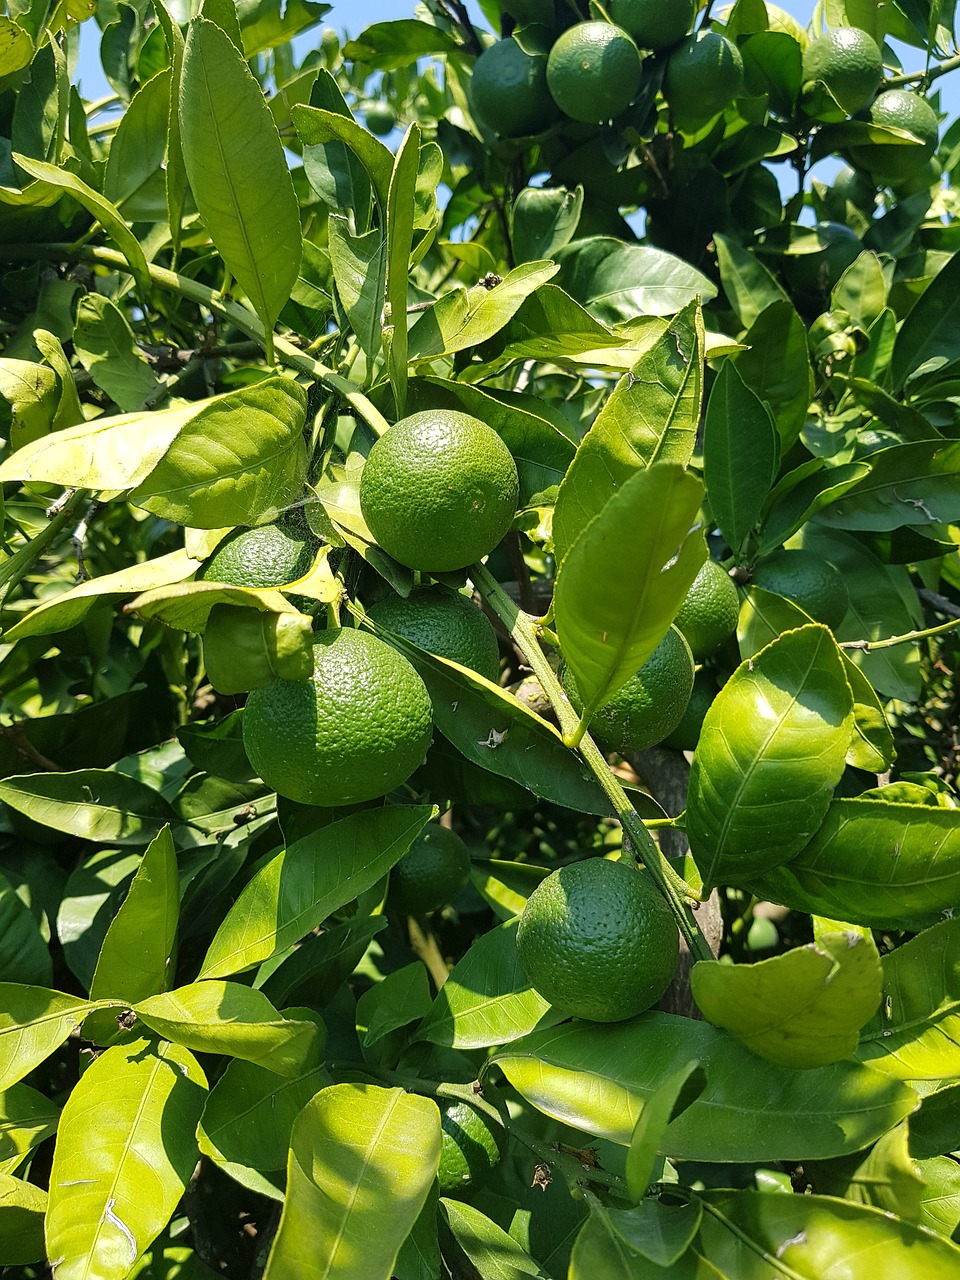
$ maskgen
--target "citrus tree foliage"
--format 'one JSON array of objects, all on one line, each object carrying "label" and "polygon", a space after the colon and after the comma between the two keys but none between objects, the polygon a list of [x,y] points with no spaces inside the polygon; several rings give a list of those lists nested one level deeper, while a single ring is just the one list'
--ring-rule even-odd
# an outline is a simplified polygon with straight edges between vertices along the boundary
[{"label": "citrus tree foliage", "polygon": [[[882,1277],[923,1280],[960,1275],[960,829],[955,672],[960,597],[960,251],[955,218],[960,129],[940,112],[938,78],[956,65],[953,0],[822,0],[806,28],[775,5],[483,0],[484,29],[457,0],[427,0],[407,17],[336,35],[319,0],[11,0],[0,17],[0,587],[0,1270],[12,1276],[384,1280]],[[430,525],[425,462],[386,447],[363,488],[365,458],[400,418],[485,423],[510,502],[480,555],[460,556],[479,496]],[[619,861],[600,923],[582,895],[557,942],[558,868],[604,855]],[[643,877],[666,950],[615,935],[620,871]],[[542,947],[528,967],[551,978],[576,959],[578,1018],[532,986],[523,948]],[[664,984],[677,928],[684,955],[661,1005],[628,1017],[611,992]],[[73,84],[81,23],[113,91],[88,103]],[[371,654],[367,681],[332,712],[350,657],[329,660],[313,705],[314,656],[354,653]],[[668,633],[686,671],[671,711],[649,674]],[[406,544],[370,513],[395,481],[410,517]],[[640,717],[614,754],[607,722],[619,697]],[[378,729],[371,707],[401,684],[405,691]],[[595,924],[608,953],[569,952]]]}]

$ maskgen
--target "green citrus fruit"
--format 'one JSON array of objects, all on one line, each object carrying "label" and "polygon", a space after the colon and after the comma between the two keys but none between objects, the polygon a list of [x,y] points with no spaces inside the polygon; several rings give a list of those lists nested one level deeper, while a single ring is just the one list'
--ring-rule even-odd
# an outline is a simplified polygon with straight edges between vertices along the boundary
[{"label": "green citrus fruit", "polygon": [[812,618],[831,628],[836,628],[844,618],[849,602],[847,590],[841,575],[833,565],[822,557],[805,550],[789,550],[781,549],[764,558],[754,568],[751,581],[754,586],[783,596],[797,604]]},{"label": "green citrus fruit", "polygon": [[430,652],[476,671],[492,682],[496,681],[499,669],[499,648],[495,631],[483,613],[462,595],[445,587],[418,587],[405,599],[396,595],[388,597],[372,606],[368,612],[373,621]]},{"label": "green citrus fruit", "polygon": [[675,971],[679,950],[678,933],[671,912],[647,875],[623,863],[594,858],[562,867],[546,878],[531,894],[522,912],[517,937],[518,954],[527,978],[542,997],[564,1012],[594,1021],[611,1022],[629,1018],[650,1007],[664,993]]},{"label": "green citrus fruit", "polygon": [[920,169],[904,180],[891,184],[894,188],[898,197],[902,198],[928,191],[935,186],[940,187],[943,171],[942,165],[935,156],[931,156]]},{"label": "green citrus fruit", "polygon": [[470,1190],[500,1161],[501,1153],[497,1133],[475,1109],[463,1102],[449,1102],[441,1106],[441,1150],[438,1177],[440,1193],[446,1195]]},{"label": "green citrus fruit", "polygon": [[376,102],[371,104],[365,109],[364,117],[367,128],[374,134],[378,136],[385,136],[391,133],[397,124],[396,114],[388,104]]},{"label": "green citrus fruit", "polygon": [[418,835],[407,853],[391,870],[388,903],[398,913],[406,915],[427,914],[448,903],[463,887],[469,878],[470,858],[466,845],[456,833],[436,823],[430,823]]},{"label": "green citrus fruit", "polygon": [[249,694],[243,716],[243,742],[250,762],[261,778],[281,795],[300,803],[328,807],[359,803],[385,794],[405,781],[422,761],[432,737],[432,708],[425,685],[409,662],[384,642],[366,632],[346,629],[321,632],[314,639],[314,670],[310,680],[280,680]]},{"label": "green citrus fruit", "polygon": [[[694,664],[688,643],[678,629],[672,626],[652,655],[633,677],[596,711],[590,722],[589,731],[608,748],[624,753],[642,750],[662,741],[676,727],[690,698],[694,680]],[[562,682],[574,707],[580,712],[583,706],[572,672],[567,667],[562,674]]]},{"label": "green citrus fruit", "polygon": [[468,94],[477,121],[491,132],[504,137],[527,137],[542,132],[558,119],[558,113],[547,89],[547,61],[544,56],[527,54],[514,39],[507,38],[485,50],[476,61]]},{"label": "green citrus fruit", "polygon": [[881,51],[867,32],[855,27],[843,27],[828,32],[810,43],[803,52],[802,71],[804,84],[803,107],[807,114],[815,119],[827,122],[837,122],[867,106],[873,99],[882,81],[883,67]]},{"label": "green citrus fruit", "polygon": [[317,545],[315,538],[295,532],[280,522],[234,532],[223,541],[203,566],[198,576],[203,580],[253,588],[281,587],[305,575],[313,563]]},{"label": "green citrus fruit", "polygon": [[791,290],[802,302],[822,304],[843,273],[861,253],[863,246],[855,231],[844,223],[824,222],[816,226],[822,248],[812,253],[785,254],[782,260],[783,274]]},{"label": "green citrus fruit", "polygon": [[577,24],[565,31],[552,46],[547,65],[547,84],[554,101],[567,116],[581,122],[598,124],[620,114],[630,103],[640,87],[641,59],[637,47],[627,32],[614,24],[596,21]]},{"label": "green citrus fruit", "polygon": [[704,719],[718,692],[717,684],[713,674],[704,668],[696,672],[693,690],[688,705],[675,729],[664,740],[663,745],[682,751],[695,751]]},{"label": "green citrus fruit", "polygon": [[882,92],[871,105],[866,117],[873,124],[905,130],[919,139],[919,144],[894,143],[890,144],[873,143],[851,147],[849,153],[854,164],[868,173],[878,182],[893,185],[902,184],[922,169],[937,148],[939,125],[935,111],[925,99],[913,92],[894,88]]},{"label": "green citrus fruit", "polygon": [[707,121],[728,106],[743,91],[744,67],[740,51],[734,43],[720,34],[709,30],[701,30],[684,40],[670,56],[666,68],[663,90],[671,109],[678,122],[695,124]]},{"label": "green citrus fruit", "polygon": [[739,599],[736,588],[728,573],[715,561],[708,559],[700,569],[674,621],[675,626],[683,633],[696,660],[710,655],[736,631],[739,614]]},{"label": "green citrus fruit", "polygon": [[396,423],[374,444],[361,476],[360,503],[364,519],[380,546],[406,567],[433,573],[459,570],[481,559],[499,543],[512,524],[518,498],[519,484],[515,462],[500,437],[481,421],[462,412],[436,409],[419,412]]},{"label": "green citrus fruit", "polygon": [[696,0],[670,0],[669,4],[661,0],[611,0],[608,10],[611,18],[631,36],[640,48],[659,52],[676,44],[688,33],[696,14],[697,5]]},{"label": "green citrus fruit", "polygon": [[854,207],[870,214],[875,210],[877,198],[876,184],[864,173],[849,166],[844,166],[837,173],[833,181],[833,190],[840,195],[842,199],[854,205]]}]

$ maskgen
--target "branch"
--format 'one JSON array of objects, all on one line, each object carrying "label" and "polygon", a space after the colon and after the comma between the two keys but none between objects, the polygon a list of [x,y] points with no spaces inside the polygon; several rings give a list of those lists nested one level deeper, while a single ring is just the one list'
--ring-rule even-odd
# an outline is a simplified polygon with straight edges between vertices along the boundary
[{"label": "branch", "polygon": [[883,82],[882,89],[886,89],[911,84],[921,85],[925,88],[938,78],[960,67],[960,54],[956,54],[940,63],[936,66],[925,71],[898,75],[888,78]]},{"label": "branch", "polygon": [[921,601],[934,611],[948,618],[960,618],[960,608],[945,597],[933,591],[921,587],[917,592]]},{"label": "branch", "polygon": [[960,627],[960,610],[956,616],[946,623],[930,628],[914,631],[897,636],[874,641],[862,640],[839,642],[839,648],[843,650],[855,650],[863,652],[872,652],[877,650],[889,648],[952,631]]}]

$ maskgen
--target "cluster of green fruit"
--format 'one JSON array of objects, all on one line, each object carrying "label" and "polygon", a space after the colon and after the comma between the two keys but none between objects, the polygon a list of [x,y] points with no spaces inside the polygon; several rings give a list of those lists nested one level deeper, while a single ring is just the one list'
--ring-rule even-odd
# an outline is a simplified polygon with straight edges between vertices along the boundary
[{"label": "cluster of green fruit", "polygon": [[644,77],[644,54],[665,55],[664,90],[676,118],[692,126],[711,118],[733,101],[743,88],[744,66],[737,46],[723,35],[706,29],[688,35],[696,14],[696,0],[677,0],[669,5],[657,0],[611,0],[609,11],[612,21],[585,21],[569,27],[558,36],[546,54],[528,52],[512,35],[491,46],[477,59],[471,83],[471,102],[478,121],[492,132],[505,137],[523,137],[539,134],[563,116],[584,123],[599,124],[621,115],[639,95]]}]

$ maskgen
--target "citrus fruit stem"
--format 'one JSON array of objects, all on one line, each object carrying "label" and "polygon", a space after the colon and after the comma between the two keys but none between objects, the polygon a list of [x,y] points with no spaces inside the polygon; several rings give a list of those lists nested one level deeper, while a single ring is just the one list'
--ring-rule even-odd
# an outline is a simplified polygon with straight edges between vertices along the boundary
[{"label": "citrus fruit stem", "polygon": [[855,640],[839,642],[839,649],[844,650],[855,650],[863,652],[867,652],[894,647],[901,644],[912,642],[934,636],[957,629],[960,625],[960,618],[955,618],[945,623],[932,627],[878,640]]},{"label": "citrus fruit stem", "polygon": [[[337,392],[378,436],[384,434],[390,425],[379,411],[357,386],[279,335],[267,335],[261,323],[253,313],[238,303],[225,300],[221,293],[175,272],[148,263],[148,271],[152,284],[199,303],[233,324],[266,350],[271,341],[281,363],[305,373]],[[98,246],[82,246],[57,243],[38,246],[0,245],[0,261],[16,261],[25,258],[52,257],[57,260],[67,258],[103,265],[128,273],[130,268],[123,253]]]},{"label": "citrus fruit stem", "polygon": [[579,752],[609,800],[635,850],[671,909],[682,936],[695,960],[710,960],[713,954],[699,927],[690,905],[690,898],[696,899],[696,894],[678,875],[653,840],[592,738],[580,728],[580,722],[538,642],[532,621],[503,590],[497,581],[483,565],[477,563],[467,571],[478,592],[503,623],[547,695],[557,716],[564,741],[574,740],[580,730]]}]

